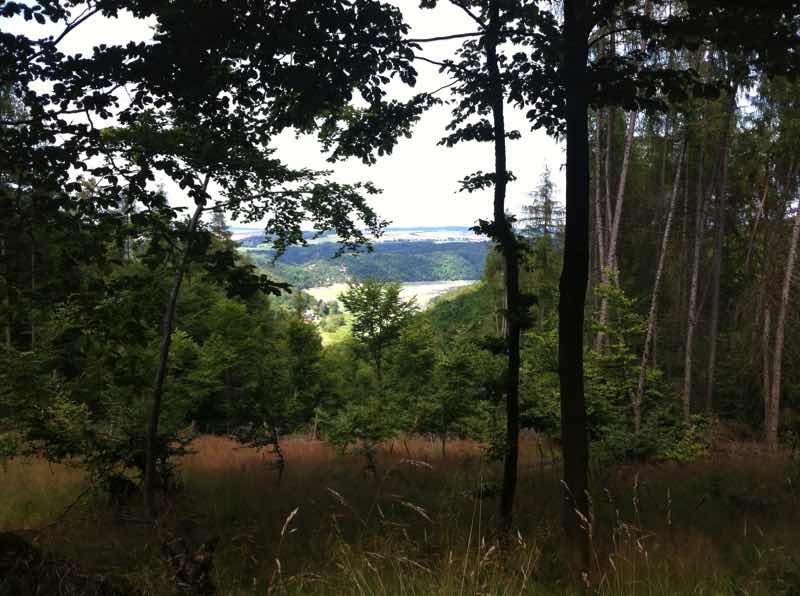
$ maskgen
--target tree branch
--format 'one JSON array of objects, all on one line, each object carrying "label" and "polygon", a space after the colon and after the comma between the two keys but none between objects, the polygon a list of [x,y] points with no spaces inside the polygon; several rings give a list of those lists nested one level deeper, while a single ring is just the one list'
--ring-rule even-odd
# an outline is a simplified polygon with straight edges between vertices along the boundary
[{"label": "tree branch", "polygon": [[591,48],[595,44],[605,38],[617,33],[637,31],[637,29],[633,28],[625,27],[627,28],[620,28],[611,30],[599,35],[593,39],[589,41],[589,47]]},{"label": "tree branch", "polygon": [[[88,7],[76,19],[69,23],[62,33],[57,38],[51,42],[49,42],[52,46],[56,46],[67,35],[81,24],[94,15],[101,11],[102,8],[98,7],[90,11]],[[37,53],[37,55],[42,52],[41,51]]]},{"label": "tree branch", "polygon": [[450,0],[452,4],[460,8],[473,20],[483,29],[487,29],[487,26],[479,17],[472,13],[463,1],[464,0]]},{"label": "tree branch", "polygon": [[460,80],[456,79],[451,82],[447,84],[442,86],[435,90],[429,93],[429,95],[434,95],[461,82]]},{"label": "tree branch", "polygon": [[466,68],[462,67],[457,64],[450,62],[444,62],[438,61],[421,56],[415,56],[415,59],[432,64],[438,66],[443,69],[448,69],[459,70],[465,72],[469,75],[469,71]]},{"label": "tree branch", "polygon": [[481,32],[470,32],[468,33],[453,34],[447,35],[434,37],[424,38],[414,38],[405,40],[406,42],[413,43],[421,43],[443,41],[477,36],[481,36],[485,33]]}]

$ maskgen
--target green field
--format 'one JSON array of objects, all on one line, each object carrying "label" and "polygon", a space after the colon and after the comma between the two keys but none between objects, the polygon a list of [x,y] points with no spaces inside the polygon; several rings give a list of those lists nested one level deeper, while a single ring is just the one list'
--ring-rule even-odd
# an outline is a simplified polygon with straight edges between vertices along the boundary
[{"label": "green field", "polygon": [[[417,304],[424,310],[433,300],[454,290],[475,284],[476,280],[455,280],[453,281],[411,282],[402,284],[402,297],[408,299],[412,297],[416,298]],[[337,300],[339,295],[348,288],[346,283],[338,283],[327,286],[314,287],[305,290],[316,299],[326,302]]]}]

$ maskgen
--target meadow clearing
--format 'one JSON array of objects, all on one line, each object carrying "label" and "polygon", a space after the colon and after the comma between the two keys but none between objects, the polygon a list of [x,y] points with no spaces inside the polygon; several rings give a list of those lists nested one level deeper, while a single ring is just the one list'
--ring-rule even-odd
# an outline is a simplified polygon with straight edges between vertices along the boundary
[{"label": "meadow clearing", "polygon": [[[424,310],[433,300],[454,290],[476,284],[477,280],[454,280],[450,281],[422,282],[409,282],[401,284],[401,297],[406,300],[414,298],[418,306]],[[317,300],[328,302],[339,299],[340,294],[347,290],[348,286],[346,283],[338,283],[327,286],[315,287],[305,290]]]},{"label": "meadow clearing", "polygon": [[[280,476],[270,462],[271,455],[241,448],[226,438],[207,436],[197,439],[181,467],[182,490],[164,501],[159,528],[145,522],[137,499],[117,511],[100,491],[92,491],[80,469],[28,459],[7,461],[0,473],[0,529],[22,535],[47,551],[80,563],[86,570],[124,578],[143,595],[169,594],[171,589],[158,540],[177,533],[196,546],[214,535],[220,538],[214,561],[214,581],[221,595],[279,594],[450,595],[572,594],[581,591],[561,544],[559,470],[554,451],[530,434],[523,441],[516,533],[510,541],[497,540],[495,482],[500,477],[499,465],[487,461],[479,444],[452,440],[443,459],[438,442],[417,438],[381,445],[377,477],[366,473],[361,457],[336,452],[323,442],[296,436],[285,441],[286,468]],[[593,558],[592,594],[797,594],[800,587],[800,559],[796,546],[800,525],[799,497],[788,456],[766,456],[753,445],[728,443],[719,447],[709,459],[689,464],[598,466],[593,470]]]}]

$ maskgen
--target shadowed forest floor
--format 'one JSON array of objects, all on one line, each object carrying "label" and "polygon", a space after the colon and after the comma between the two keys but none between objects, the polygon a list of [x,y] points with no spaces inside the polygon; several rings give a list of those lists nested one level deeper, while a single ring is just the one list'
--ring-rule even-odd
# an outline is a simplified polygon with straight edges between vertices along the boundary
[{"label": "shadowed forest floor", "polygon": [[[495,534],[497,501],[493,494],[500,474],[499,465],[486,462],[477,443],[450,441],[443,459],[440,444],[418,439],[381,446],[377,478],[365,472],[361,457],[336,453],[326,443],[297,438],[285,441],[286,467],[281,477],[269,463],[270,457],[217,437],[200,437],[182,467],[183,490],[162,504],[165,512],[160,529],[145,523],[137,498],[121,511],[114,510],[100,492],[90,490],[80,469],[28,460],[11,460],[0,472],[0,529],[16,531],[45,549],[81,562],[89,570],[125,577],[146,595],[170,594],[158,543],[165,534],[177,534],[196,545],[213,536],[221,537],[214,563],[219,594],[298,594],[455,595],[568,594],[576,591],[559,537],[559,467],[534,436],[524,440],[516,512],[517,533],[511,544],[500,547]],[[796,465],[785,456],[769,458],[752,446],[730,442],[707,459],[696,463],[608,467],[593,469],[594,585],[600,594],[800,594],[800,493]]]}]

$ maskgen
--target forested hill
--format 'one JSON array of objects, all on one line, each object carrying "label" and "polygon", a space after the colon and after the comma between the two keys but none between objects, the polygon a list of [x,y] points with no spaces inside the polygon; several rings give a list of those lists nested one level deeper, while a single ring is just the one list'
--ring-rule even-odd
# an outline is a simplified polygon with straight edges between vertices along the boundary
[{"label": "forested hill", "polygon": [[306,288],[342,282],[352,278],[359,279],[373,278],[388,281],[412,282],[450,280],[480,279],[490,244],[464,227],[445,227],[441,228],[391,228],[379,239],[373,243],[373,251],[336,256],[338,245],[333,237],[327,236],[309,242],[307,246],[292,246],[273,264],[274,252],[261,235],[240,238],[240,250],[247,253],[256,265],[299,288]]}]

